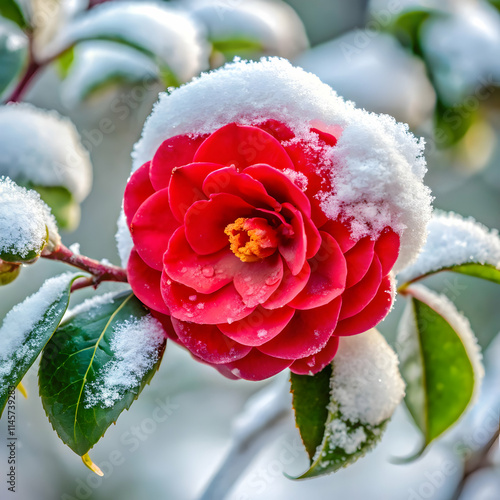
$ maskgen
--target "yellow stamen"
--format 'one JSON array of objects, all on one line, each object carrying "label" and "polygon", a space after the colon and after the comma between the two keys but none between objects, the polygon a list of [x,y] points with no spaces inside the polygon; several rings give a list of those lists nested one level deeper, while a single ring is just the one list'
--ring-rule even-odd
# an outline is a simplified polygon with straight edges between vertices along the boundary
[{"label": "yellow stamen", "polygon": [[263,220],[258,224],[250,224],[249,219],[243,218],[238,218],[235,222],[227,225],[224,232],[229,237],[230,247],[231,251],[243,262],[255,262],[263,259],[271,255],[275,250],[277,246],[277,239],[273,229]]}]

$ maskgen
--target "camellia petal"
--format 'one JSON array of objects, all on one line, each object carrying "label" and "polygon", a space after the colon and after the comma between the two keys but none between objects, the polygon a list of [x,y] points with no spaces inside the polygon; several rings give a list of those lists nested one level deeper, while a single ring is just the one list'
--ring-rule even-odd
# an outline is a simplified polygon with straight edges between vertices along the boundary
[{"label": "camellia petal", "polygon": [[252,348],[252,351],[243,358],[235,362],[226,364],[225,368],[231,373],[238,378],[254,381],[258,381],[266,379],[273,376],[287,368],[293,363],[293,359],[283,359],[267,355],[257,350],[257,348]]},{"label": "camellia petal", "polygon": [[344,254],[347,266],[347,271],[346,288],[350,288],[356,284],[365,276],[373,261],[375,241],[368,237],[365,237],[358,241],[354,247]]},{"label": "camellia petal", "polygon": [[338,244],[329,234],[321,231],[320,233],[323,239],[321,247],[316,256],[308,261],[311,267],[311,275],[305,287],[290,303],[291,306],[300,309],[311,309],[324,305],[341,295],[345,288],[347,271],[346,262]]},{"label": "camellia petal", "polygon": [[171,279],[192,288],[197,292],[208,294],[215,292],[232,281],[235,275],[244,264],[227,248],[223,249],[216,253],[202,256],[194,252],[187,241],[184,227],[179,227],[172,236],[163,258],[165,271]]},{"label": "camellia petal", "polygon": [[190,163],[181,167],[177,167],[173,169],[168,187],[170,208],[175,218],[180,222],[182,222],[188,209],[196,202],[202,200],[207,200],[208,196],[203,193],[202,188],[205,179],[208,174],[222,167],[220,164],[206,163]]},{"label": "camellia petal", "polygon": [[376,255],[374,255],[370,268],[363,278],[357,284],[346,290],[343,294],[343,306],[339,318],[341,320],[351,317],[362,311],[375,296],[381,283],[382,275],[382,269],[380,261]]},{"label": "camellia petal", "polygon": [[273,294],[280,285],[283,275],[283,263],[280,256],[277,252],[273,255],[260,261],[244,263],[239,268],[234,277],[233,283],[237,291],[241,296],[244,303],[249,307],[253,307],[263,303]]},{"label": "camellia petal", "polygon": [[134,248],[130,255],[127,269],[128,281],[138,299],[148,307],[163,314],[169,314],[170,312],[163,299],[160,287],[162,273],[152,268],[146,264]]},{"label": "camellia petal", "polygon": [[308,375],[317,373],[327,366],[333,359],[339,347],[339,337],[332,336],[324,348],[314,355],[304,358],[296,360],[290,367],[290,369],[293,373],[303,375]]},{"label": "camellia petal", "polygon": [[194,251],[201,255],[207,255],[218,251],[228,246],[228,237],[224,231],[228,224],[235,222],[238,218],[245,217],[251,217],[256,209],[238,197],[233,195],[224,193],[212,195],[209,200],[195,202],[189,209],[186,214],[185,219],[186,238]]},{"label": "camellia petal", "polygon": [[222,334],[216,326],[212,325],[201,325],[187,322],[172,318],[172,323],[175,331],[181,343],[198,357],[209,363],[224,364],[236,361],[249,353],[253,349],[249,346],[244,346]]},{"label": "camellia petal", "polygon": [[278,336],[258,348],[263,353],[280,358],[291,358],[295,359],[307,357],[315,354],[321,350],[327,343],[335,329],[342,302],[342,299],[339,297],[326,305],[310,310],[296,311],[293,318]]},{"label": "camellia petal", "polygon": [[254,126],[244,126],[231,123],[221,128],[206,139],[195,154],[194,161],[210,161],[229,166],[233,165],[240,171],[251,165],[261,163],[269,164],[280,170],[293,169],[293,164],[282,145],[272,136],[266,132]]},{"label": "camellia petal", "polygon": [[245,317],[253,311],[256,307],[247,307],[243,302],[240,296],[232,283],[225,286],[221,289],[211,294],[202,294],[191,288],[173,281],[163,271],[161,282],[161,290],[163,298],[172,316],[180,320],[202,324],[217,324],[223,321],[230,323],[237,321]]},{"label": "camellia petal", "polygon": [[245,173],[238,173],[234,167],[226,167],[213,172],[207,176],[203,184],[203,191],[207,197],[214,194],[222,192],[235,195],[247,202],[256,207],[270,209],[280,211],[281,207],[279,203],[271,196],[267,192],[263,184]]},{"label": "camellia petal", "polygon": [[169,209],[168,194],[168,190],[164,189],[157,192],[148,198],[137,211],[130,225],[130,230],[136,249],[143,260],[152,268],[161,271],[163,266],[163,255],[168,245],[170,238],[179,225],[178,221],[174,218]]},{"label": "camellia petal", "polygon": [[300,272],[294,276],[286,265],[284,268],[283,277],[279,286],[266,302],[261,305],[267,309],[274,309],[282,307],[291,302],[291,300],[297,296],[305,287],[309,279],[311,271],[307,260]]},{"label": "camellia petal", "polygon": [[230,324],[224,323],[218,325],[220,331],[232,339],[242,344],[252,346],[259,346],[267,342],[278,335],[286,326],[290,321],[295,313],[294,309],[286,306],[273,310],[267,310],[259,306],[250,314],[242,320]]},{"label": "camellia petal", "polygon": [[125,190],[123,207],[127,222],[129,225],[138,209],[155,191],[150,181],[149,175],[150,169],[150,162],[147,162],[131,175],[131,176],[127,183]]},{"label": "camellia petal", "polygon": [[392,284],[389,275],[383,278],[376,295],[370,303],[359,313],[352,317],[339,321],[334,335],[341,336],[347,336],[362,333],[373,327],[383,320],[390,310],[393,302]]},{"label": "camellia petal", "polygon": [[399,255],[400,241],[399,236],[388,227],[384,232],[382,232],[375,244],[375,251],[380,260],[382,267],[382,275],[384,276],[388,274],[394,265]]},{"label": "camellia petal", "polygon": [[185,135],[177,135],[166,140],[160,145],[153,158],[151,164],[150,178],[153,186],[157,191],[168,187],[172,171],[174,168],[182,166],[192,162],[195,153],[205,138],[205,136],[192,137]]},{"label": "camellia petal", "polygon": [[264,164],[256,164],[245,169],[245,173],[257,180],[265,186],[268,194],[270,195],[281,203],[288,202],[301,212],[306,217],[311,217],[311,206],[309,200],[302,190],[297,187],[287,176],[268,165]]}]

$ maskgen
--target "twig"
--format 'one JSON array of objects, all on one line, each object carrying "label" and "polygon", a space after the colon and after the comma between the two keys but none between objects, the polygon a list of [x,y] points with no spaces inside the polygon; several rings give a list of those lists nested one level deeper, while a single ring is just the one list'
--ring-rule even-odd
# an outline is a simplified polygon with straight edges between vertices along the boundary
[{"label": "twig", "polygon": [[125,269],[119,267],[94,260],[82,255],[75,254],[67,247],[62,244],[52,252],[46,255],[42,254],[42,257],[52,260],[60,261],[83,270],[92,275],[91,277],[85,278],[75,281],[72,287],[72,291],[89,286],[97,287],[103,281],[127,282],[127,274]]}]

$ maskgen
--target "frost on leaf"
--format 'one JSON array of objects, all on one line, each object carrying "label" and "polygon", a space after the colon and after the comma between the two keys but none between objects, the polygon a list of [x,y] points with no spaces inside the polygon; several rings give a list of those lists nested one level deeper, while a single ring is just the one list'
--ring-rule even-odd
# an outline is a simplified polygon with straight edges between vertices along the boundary
[{"label": "frost on leaf", "polygon": [[0,156],[0,175],[6,175],[19,184],[49,188],[61,186],[68,190],[77,202],[83,201],[91,190],[92,170],[89,154],[82,145],[77,130],[71,121],[60,116],[57,112],[41,110],[29,104],[22,103],[0,107],[0,145],[2,152]]},{"label": "frost on leaf", "polygon": [[38,257],[49,239],[49,234],[57,238],[57,230],[54,219],[45,203],[41,201],[40,196],[34,191],[27,190],[17,185],[8,178],[0,177],[0,259],[5,261],[18,262],[29,261]]},{"label": "frost on leaf", "polygon": [[[76,276],[71,273],[66,273],[46,281],[39,291],[30,296],[11,310],[4,319],[0,331],[0,390],[5,390],[6,379],[12,372],[16,365],[38,354],[47,341],[47,333],[44,328],[40,328],[37,335],[35,328],[41,324],[59,308],[58,300],[67,289],[69,284]],[[53,333],[53,328],[49,333]]]},{"label": "frost on leaf", "polygon": [[427,241],[416,261],[410,266],[405,269],[398,275],[398,279],[403,283],[424,275],[458,266],[477,263],[483,265],[488,265],[500,270],[500,238],[497,230],[490,230],[472,218],[464,218],[457,214],[453,213],[437,212],[431,220],[428,226],[428,236]]},{"label": "frost on leaf", "polygon": [[339,349],[332,364],[333,368],[330,383],[330,401],[327,407],[328,413],[322,443],[318,447],[309,469],[300,478],[319,476],[336,471],[351,464],[375,446],[381,437],[387,423],[404,396],[405,386],[398,369],[398,360],[396,355],[379,332],[373,329],[363,334],[342,338]]},{"label": "frost on leaf", "polygon": [[139,385],[143,377],[155,364],[158,360],[160,348],[165,339],[163,328],[158,320],[149,315],[138,319],[133,317],[113,326],[113,336],[110,342],[110,346],[113,356],[98,372],[96,380],[85,387],[86,409],[98,405],[103,408],[110,407],[123,396],[125,392]]}]

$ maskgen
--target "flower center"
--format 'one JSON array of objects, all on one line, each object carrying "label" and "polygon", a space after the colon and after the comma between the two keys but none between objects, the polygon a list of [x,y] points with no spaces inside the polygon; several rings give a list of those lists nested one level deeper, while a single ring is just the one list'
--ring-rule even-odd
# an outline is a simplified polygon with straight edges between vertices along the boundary
[{"label": "flower center", "polygon": [[243,262],[255,262],[263,259],[273,254],[277,247],[279,242],[275,231],[264,218],[238,218],[235,222],[227,225],[224,232],[229,238],[231,251]]}]

